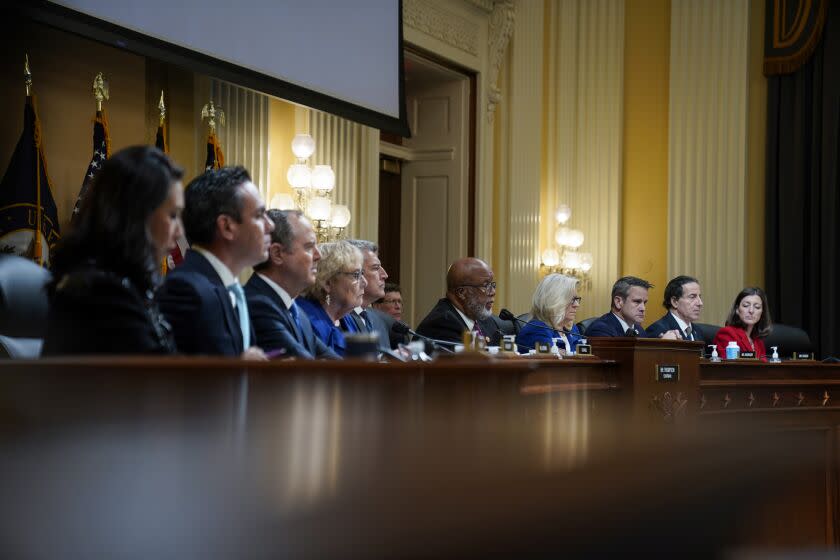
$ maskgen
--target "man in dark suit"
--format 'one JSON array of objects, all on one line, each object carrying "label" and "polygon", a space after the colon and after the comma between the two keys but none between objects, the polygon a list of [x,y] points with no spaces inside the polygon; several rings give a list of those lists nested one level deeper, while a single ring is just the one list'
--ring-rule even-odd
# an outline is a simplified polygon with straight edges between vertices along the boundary
[{"label": "man in dark suit", "polygon": [[399,285],[391,282],[386,282],[383,297],[373,302],[372,307],[379,315],[383,320],[390,333],[391,348],[396,348],[401,344],[405,344],[409,342],[409,335],[397,333],[391,330],[393,325],[396,321],[402,321],[402,302],[401,289]]},{"label": "man in dark suit", "polygon": [[663,337],[666,332],[673,332],[679,338],[686,340],[703,340],[703,335],[693,323],[699,319],[703,306],[699,281],[693,277],[681,275],[669,281],[664,291],[663,305],[667,311],[663,317],[649,326],[647,330],[648,337]]},{"label": "man in dark suit", "polygon": [[418,333],[429,338],[460,343],[463,339],[463,331],[475,331],[490,343],[496,345],[503,334],[513,333],[513,327],[509,322],[503,321],[491,313],[496,291],[493,271],[486,262],[476,258],[462,258],[451,264],[447,273],[447,288],[446,297],[441,299],[421,322],[417,329]]},{"label": "man in dark suit", "polygon": [[256,334],[257,344],[267,352],[282,352],[284,356],[306,359],[321,358],[336,359],[340,358],[314,334],[307,314],[299,311],[294,298],[316,282],[317,264],[321,257],[317,244],[316,234],[310,222],[299,210],[268,210],[268,216],[276,225],[271,237],[268,260],[253,267],[254,273],[246,284],[245,289],[249,309]]},{"label": "man in dark suit", "polygon": [[[585,336],[590,337],[619,337],[623,336],[642,337],[648,337],[641,324],[644,320],[646,305],[648,301],[648,292],[653,286],[645,280],[631,276],[625,276],[616,281],[612,289],[612,298],[611,311],[592,322],[586,329]],[[671,333],[665,338],[675,338],[675,334]]]},{"label": "man in dark suit", "polygon": [[378,255],[379,248],[375,243],[365,240],[354,239],[348,241],[359,249],[363,256],[363,273],[367,282],[363,296],[362,305],[349,313],[342,321],[342,328],[349,332],[367,332],[377,334],[379,341],[379,347],[386,350],[391,348],[389,327],[392,322],[387,324],[380,313],[371,308],[371,304],[384,296],[385,281],[389,276],[382,265]]},{"label": "man in dark suit", "polygon": [[186,236],[191,245],[183,263],[168,274],[157,296],[160,309],[172,326],[177,348],[180,353],[237,356],[250,359],[266,359],[261,349],[252,345],[255,339],[243,290],[237,278],[244,269],[266,260],[273,224],[266,214],[262,197],[245,169],[239,166],[207,171],[195,178],[186,188],[183,220]]}]

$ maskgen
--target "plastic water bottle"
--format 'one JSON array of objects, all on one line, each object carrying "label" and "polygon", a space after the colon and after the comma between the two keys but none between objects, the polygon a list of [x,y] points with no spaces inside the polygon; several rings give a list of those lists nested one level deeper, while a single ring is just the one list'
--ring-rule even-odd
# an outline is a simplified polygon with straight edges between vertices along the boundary
[{"label": "plastic water bottle", "polygon": [[730,341],[726,347],[726,360],[734,360],[738,358],[740,354],[740,350],[738,345],[736,341]]}]

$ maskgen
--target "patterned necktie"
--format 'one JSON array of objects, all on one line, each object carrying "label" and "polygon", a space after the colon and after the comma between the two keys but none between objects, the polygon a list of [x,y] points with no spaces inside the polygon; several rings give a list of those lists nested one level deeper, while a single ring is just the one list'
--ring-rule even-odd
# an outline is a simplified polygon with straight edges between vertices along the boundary
[{"label": "patterned necktie", "polygon": [[625,334],[625,336],[630,337],[636,337],[638,333],[637,332],[634,327],[629,327],[631,328],[628,328]]},{"label": "patterned necktie", "polygon": [[688,340],[694,340],[692,336],[692,330],[691,326],[687,326],[685,330],[685,338]]},{"label": "patterned necktie", "polygon": [[486,337],[477,321],[474,324],[473,330],[476,332],[477,336],[482,337]]},{"label": "patterned necktie", "polygon": [[372,325],[369,319],[367,310],[363,310],[358,314],[362,317],[367,332],[370,333],[374,330]]},{"label": "patterned necktie", "polygon": [[247,350],[250,346],[250,325],[248,309],[245,297],[244,291],[238,282],[229,286],[228,289],[234,296],[236,303],[236,310],[239,317],[240,327],[242,334],[243,348]]},{"label": "patterned necktie", "polygon": [[299,310],[294,301],[292,301],[289,310],[297,329],[296,333],[296,338],[302,341],[303,336],[301,324],[299,314]]}]

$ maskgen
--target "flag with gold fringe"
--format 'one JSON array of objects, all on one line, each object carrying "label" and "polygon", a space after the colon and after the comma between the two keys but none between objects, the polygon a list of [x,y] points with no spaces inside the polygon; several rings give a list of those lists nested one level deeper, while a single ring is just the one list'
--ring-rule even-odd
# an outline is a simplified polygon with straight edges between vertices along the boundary
[{"label": "flag with gold fringe", "polygon": [[[184,255],[189,246],[185,238],[182,234],[177,240],[177,247],[171,250],[169,255],[165,258],[161,264],[161,272],[164,276],[170,270],[179,265],[184,259]],[[161,108],[161,119],[156,134],[155,146],[163,152],[168,154],[168,145],[166,139],[167,126],[165,121],[163,108]],[[163,97],[161,97],[161,107],[163,102]]]},{"label": "flag with gold fringe", "polygon": [[23,131],[0,185],[0,253],[26,256],[43,266],[48,265],[51,250],[60,238],[60,231],[56,206],[53,196],[43,148],[43,138],[34,95],[28,95],[25,102]]},{"label": "flag with gold fringe", "polygon": [[83,180],[82,186],[75,204],[71,218],[71,224],[75,224],[83,203],[84,198],[96,173],[101,167],[110,155],[110,139],[108,121],[104,110],[98,110],[94,119],[93,134],[93,153]]},{"label": "flag with gold fringe", "polygon": [[205,165],[205,170],[209,170],[218,169],[224,166],[224,155],[218,138],[215,132],[211,131],[208,135],[207,144],[207,153]]}]

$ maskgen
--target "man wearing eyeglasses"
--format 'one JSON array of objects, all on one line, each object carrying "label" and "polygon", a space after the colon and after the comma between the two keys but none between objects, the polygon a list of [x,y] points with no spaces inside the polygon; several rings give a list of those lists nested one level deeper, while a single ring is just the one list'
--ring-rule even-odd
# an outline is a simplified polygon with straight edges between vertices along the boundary
[{"label": "man wearing eyeglasses", "polygon": [[463,258],[452,263],[447,273],[447,288],[446,297],[441,299],[421,322],[417,329],[418,333],[429,338],[460,343],[463,339],[463,331],[475,331],[477,335],[483,337],[491,344],[497,344],[502,335],[513,332],[512,325],[493,315],[492,311],[496,290],[493,271],[486,262],[476,258]]}]

